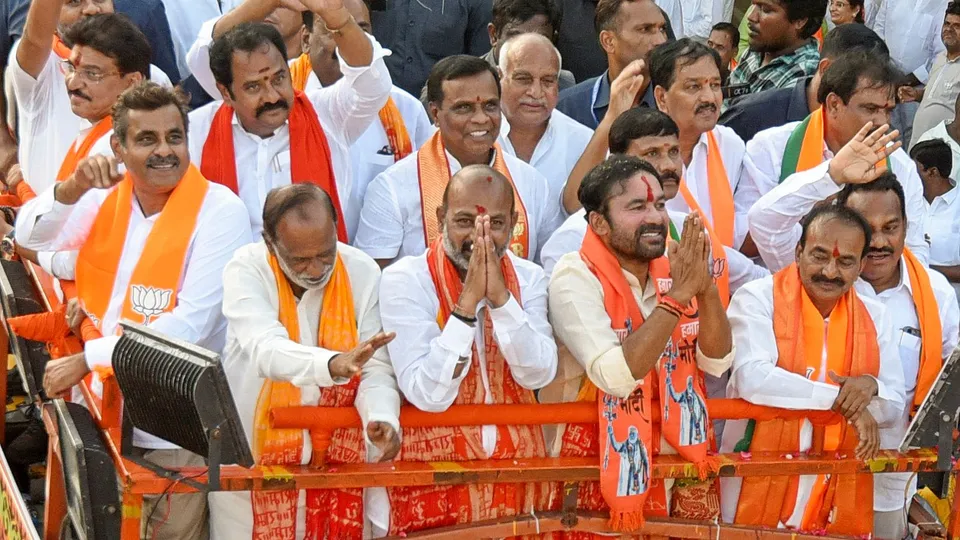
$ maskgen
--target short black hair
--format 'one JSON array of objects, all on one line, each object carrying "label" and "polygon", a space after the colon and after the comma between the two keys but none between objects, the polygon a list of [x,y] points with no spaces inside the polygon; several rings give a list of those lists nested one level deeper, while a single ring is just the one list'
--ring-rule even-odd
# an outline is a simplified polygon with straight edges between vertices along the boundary
[{"label": "short black hair", "polygon": [[524,23],[536,16],[541,15],[546,17],[552,28],[551,42],[555,40],[561,26],[561,13],[552,0],[494,0],[492,8],[492,23],[496,32],[496,39],[500,38],[505,27],[511,22]]},{"label": "short black hair", "polygon": [[338,218],[333,202],[328,193],[316,184],[308,182],[303,182],[275,188],[267,194],[262,215],[263,229],[263,236],[268,242],[275,243],[277,230],[280,221],[291,211],[298,211],[301,218],[305,220],[308,218],[303,209],[308,204],[312,202],[322,202],[336,226]]},{"label": "short black hair", "polygon": [[925,169],[936,168],[942,177],[950,178],[953,166],[953,159],[951,149],[947,142],[942,139],[937,138],[923,141],[916,143],[910,150],[909,156],[916,162],[922,165]]},{"label": "short black hair", "polygon": [[641,173],[648,174],[660,182],[660,175],[653,166],[646,161],[636,157],[619,154],[614,154],[588,172],[578,189],[578,198],[585,211],[585,219],[589,219],[590,212],[596,212],[608,218],[608,205],[615,185],[620,187],[622,191],[627,180]]},{"label": "short black hair", "polygon": [[187,136],[189,125],[189,114],[188,98],[180,88],[168,88],[151,81],[145,81],[130,88],[121,94],[112,111],[112,121],[114,133],[122,145],[126,147],[126,138],[129,125],[129,112],[133,110],[144,111],[154,111],[167,106],[173,106],[177,108],[182,118],[185,138]]},{"label": "short black hair", "polygon": [[474,56],[461,54],[446,57],[434,64],[427,81],[427,101],[439,106],[444,98],[442,86],[443,82],[472,76],[487,72],[491,73],[496,83],[498,96],[501,92],[500,79],[497,70],[484,59]]},{"label": "short black hair", "polygon": [[725,33],[731,38],[731,42],[735,50],[739,48],[740,34],[739,29],[731,23],[727,22],[721,22],[714,25],[711,30]]},{"label": "short black hair", "polygon": [[798,244],[802,250],[805,246],[809,228],[817,221],[822,220],[837,220],[848,225],[860,228],[865,238],[863,249],[861,253],[861,258],[867,255],[872,238],[872,232],[868,223],[860,213],[848,207],[835,204],[826,204],[816,207],[801,220],[802,231]]},{"label": "short black hair", "polygon": [[882,38],[873,30],[862,24],[845,24],[837,26],[828,32],[824,37],[820,53],[821,59],[834,59],[845,53],[855,50],[864,50],[885,57],[889,57],[889,48]]},{"label": "short black hair", "polygon": [[301,12],[303,25],[309,30],[312,31],[313,26],[315,18],[314,13],[308,9]]},{"label": "short black hair", "polygon": [[641,107],[636,107],[623,112],[613,123],[608,134],[608,146],[611,154],[624,154],[632,141],[646,137],[675,136],[679,137],[679,128],[670,116],[656,109]]},{"label": "short black hair", "polygon": [[944,19],[948,15],[955,15],[960,16],[960,1],[954,0],[955,1],[950,1],[947,5],[945,12]]},{"label": "short black hair", "polygon": [[140,73],[145,79],[149,79],[150,71],[151,48],[148,40],[139,28],[125,15],[112,13],[108,14],[104,13],[82,18],[68,29],[63,39],[72,46],[82,46],[91,48],[114,60],[121,75]]},{"label": "short black hair", "polygon": [[678,69],[694,63],[704,57],[712,58],[717,67],[718,73],[722,73],[723,69],[719,54],[713,49],[701,43],[690,38],[682,38],[672,42],[668,42],[660,45],[653,50],[650,56],[650,64],[649,68],[651,83],[654,87],[659,86],[669,90],[675,80]]},{"label": "short black hair", "polygon": [[840,97],[844,104],[848,104],[852,97],[860,87],[861,82],[866,82],[865,88],[877,89],[887,87],[892,96],[898,83],[903,75],[890,58],[879,54],[859,49],[841,55],[829,65],[823,74],[818,91],[818,102],[824,104],[828,95],[832,93]]},{"label": "short black hair", "polygon": [[813,37],[823,24],[823,20],[827,10],[828,4],[828,0],[776,0],[785,8],[787,17],[790,22],[794,22],[803,19],[807,19],[806,23],[800,31],[800,38],[807,39]]},{"label": "short black hair", "polygon": [[232,96],[231,86],[233,82],[232,62],[235,51],[248,52],[253,52],[265,45],[271,44],[278,49],[284,61],[287,57],[287,51],[286,46],[280,33],[275,27],[265,23],[257,22],[247,22],[240,24],[226,32],[214,41],[210,47],[209,58],[210,67],[216,81],[228,89]]},{"label": "short black hair", "polygon": [[846,206],[850,196],[858,192],[883,192],[890,191],[894,192],[897,196],[899,203],[901,216],[906,223],[907,217],[905,205],[905,195],[902,185],[894,173],[887,171],[871,182],[860,184],[846,184],[837,197],[836,205]]},{"label": "short black hair", "polygon": [[[627,3],[649,1],[653,2],[653,0],[597,0],[594,21],[597,34],[604,30],[608,30],[612,29],[619,24],[619,16],[622,4]],[[661,14],[663,14],[666,20],[666,13],[661,9]]]}]

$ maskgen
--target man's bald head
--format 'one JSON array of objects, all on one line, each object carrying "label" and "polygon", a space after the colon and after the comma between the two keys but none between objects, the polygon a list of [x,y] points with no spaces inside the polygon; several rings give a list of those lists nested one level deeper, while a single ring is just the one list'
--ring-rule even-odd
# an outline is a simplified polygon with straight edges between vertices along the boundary
[{"label": "man's bald head", "polygon": [[332,201],[327,193],[315,184],[309,183],[299,183],[276,188],[270,191],[266,198],[262,215],[263,221],[263,236],[270,242],[276,243],[279,224],[286,219],[301,224],[311,224],[336,231],[337,215]]},{"label": "man's bald head", "polygon": [[470,165],[465,167],[452,176],[444,191],[442,202],[444,207],[448,207],[452,197],[455,203],[460,203],[462,199],[467,202],[473,200],[478,202],[477,195],[484,199],[495,198],[502,198],[510,204],[506,211],[513,212],[514,193],[512,184],[502,173],[486,165]]},{"label": "man's bald head", "polygon": [[519,58],[536,55],[536,58],[556,58],[555,69],[558,74],[562,66],[560,52],[548,38],[538,33],[525,33],[512,37],[501,46],[498,59],[498,65],[506,78],[516,64],[513,62]]}]

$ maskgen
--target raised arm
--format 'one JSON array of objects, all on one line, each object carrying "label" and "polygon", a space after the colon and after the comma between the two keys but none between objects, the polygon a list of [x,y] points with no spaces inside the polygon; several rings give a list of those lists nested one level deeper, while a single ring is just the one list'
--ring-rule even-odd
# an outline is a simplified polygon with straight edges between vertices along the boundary
[{"label": "raised arm", "polygon": [[16,60],[22,69],[33,78],[37,78],[47,61],[52,50],[53,37],[56,33],[63,0],[33,0],[29,9],[22,37],[16,53]]}]

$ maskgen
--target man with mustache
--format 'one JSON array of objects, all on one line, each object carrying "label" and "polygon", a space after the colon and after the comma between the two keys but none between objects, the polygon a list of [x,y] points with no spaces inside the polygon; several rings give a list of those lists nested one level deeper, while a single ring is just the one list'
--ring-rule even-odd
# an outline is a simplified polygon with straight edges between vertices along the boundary
[{"label": "man with mustache", "polygon": [[236,192],[247,206],[253,231],[257,235],[262,229],[262,211],[266,195],[272,188],[294,183],[314,182],[330,195],[338,214],[338,239],[347,242],[346,220],[353,181],[349,148],[377,118],[390,93],[391,82],[382,57],[388,53],[371,37],[366,34],[340,0],[307,0],[301,3],[320,18],[331,32],[336,43],[343,79],[331,88],[300,92],[294,88],[282,35],[272,26],[257,22],[238,22],[263,20],[282,0],[248,1],[215,22],[205,40],[214,39],[209,48],[209,68],[213,73],[221,100],[191,112],[191,154],[206,176]]},{"label": "man with mustache", "polygon": [[[871,228],[870,240],[855,287],[861,297],[873,298],[885,306],[893,323],[895,343],[899,344],[899,363],[905,381],[906,407],[897,419],[880,431],[881,448],[896,449],[903,438],[911,418],[927,395],[945,359],[953,352],[960,336],[960,310],[954,290],[942,274],[924,266],[905,244],[908,223],[903,187],[890,171],[858,177],[840,167],[853,168],[838,162],[833,170],[843,187],[835,204],[860,212]],[[911,501],[917,487],[910,474],[879,475],[874,480],[874,535],[880,538],[903,538],[907,531],[903,500]],[[783,209],[790,208],[791,215],[803,215],[820,202],[806,194],[819,179],[802,172],[792,179],[793,185],[781,184],[758,202],[765,211],[781,213]],[[797,218],[790,217],[783,224],[791,223],[794,241],[802,232]],[[784,252],[777,259],[786,261],[790,255]],[[865,166],[872,164],[864,159]]]},{"label": "man with mustache", "polygon": [[749,48],[729,77],[729,85],[754,93],[775,88],[791,87],[797,80],[815,74],[819,60],[818,43],[813,36],[821,27],[827,7],[828,0],[755,0],[747,18],[749,33]]},{"label": "man with mustache", "polygon": [[[671,241],[667,257],[668,231],[671,227],[657,171],[642,159],[616,154],[590,171],[579,190],[589,228],[578,251],[564,255],[554,268],[549,287],[550,319],[555,333],[584,370],[568,387],[577,389],[562,401],[583,400],[606,404],[616,411],[615,420],[601,414],[600,423],[566,428],[550,450],[562,456],[607,456],[607,426],[612,426],[617,441],[627,435],[629,425],[636,426],[653,463],[659,455],[680,453],[685,459],[705,466],[708,442],[682,436],[695,427],[680,420],[695,418],[681,413],[682,404],[672,397],[686,391],[690,379],[700,401],[706,396],[703,381],[704,372],[719,377],[733,360],[733,348],[724,306],[708,265],[710,246],[700,217],[695,213],[686,216],[679,242]],[[602,473],[600,485],[581,486],[577,509],[599,511],[610,507],[613,513],[714,519],[719,509],[714,506],[710,515],[694,516],[671,513],[670,496],[675,504],[678,496],[672,482],[643,477],[641,484],[649,486],[639,499],[622,500],[605,487],[609,475]],[[651,420],[655,387],[659,389],[661,422]],[[600,455],[594,453],[598,440]],[[559,496],[553,503],[559,509]]]},{"label": "man with mustache", "polygon": [[[248,439],[259,465],[295,466],[318,461],[301,430],[292,433],[266,428],[268,408],[289,405],[356,407],[363,421],[364,430],[336,430],[327,453],[326,463],[360,463],[367,455],[389,461],[399,452],[399,394],[385,346],[394,336],[381,331],[379,300],[380,269],[373,260],[360,251],[337,241],[336,212],[328,195],[315,185],[307,183],[276,188],[267,195],[263,215],[263,241],[241,247],[225,268],[223,310],[228,324],[223,364]],[[382,489],[370,489],[364,499],[361,489],[330,490],[307,490],[302,504],[297,490],[278,492],[223,492],[209,495],[211,531],[213,538],[296,537],[361,538],[365,515],[374,515],[386,496]]]},{"label": "man with mustache", "polygon": [[15,94],[18,113],[19,159],[25,179],[38,194],[73,171],[78,161],[91,153],[109,155],[110,109],[121,92],[144,78],[169,86],[169,78],[160,70],[150,64],[151,48],[144,34],[126,17],[114,14],[113,0],[84,0],[66,3],[62,0],[38,0],[31,3],[22,38],[14,45],[9,69]]},{"label": "man with mustache", "polygon": [[510,235],[509,248],[514,255],[533,261],[539,260],[539,249],[562,220],[559,200],[550,200],[547,180],[536,169],[503,150],[496,141],[501,128],[500,83],[496,70],[481,58],[465,55],[444,58],[435,64],[428,80],[428,93],[431,114],[439,129],[419,150],[378,175],[367,190],[355,244],[385,267],[397,258],[422,255],[440,234],[440,222],[436,213],[451,177],[467,165],[488,165],[506,177],[513,187],[517,219]]},{"label": "man with mustache", "polygon": [[720,56],[712,49],[687,37],[657,48],[651,55],[650,73],[658,108],[673,118],[679,129],[679,140],[684,169],[679,188],[679,196],[667,202],[671,209],[683,212],[697,211],[703,218],[716,245],[737,248],[741,246],[747,234],[746,213],[749,207],[742,207],[735,199],[734,194],[739,176],[745,147],[743,141],[729,128],[717,125],[722,103]]},{"label": "man with mustache", "polygon": [[[97,155],[85,157],[65,181],[49,187],[19,213],[16,232],[18,243],[32,250],[79,250],[76,266],[76,287],[82,309],[103,337],[86,340],[83,353],[48,362],[43,385],[49,396],[62,395],[95,369],[94,379],[111,367],[112,354],[119,338],[118,320],[126,319],[219,353],[223,348],[227,325],[221,311],[223,270],[236,249],[252,241],[247,215],[241,202],[225,188],[207,181],[189,161],[187,137],[187,110],[181,95],[149,81],[124,92],[112,111],[113,133],[110,140],[114,156]],[[205,493],[153,497],[144,498],[142,537],[171,539],[205,539],[207,521]],[[146,433],[133,430],[134,451],[157,465],[168,467],[203,466],[205,459]],[[121,174],[118,169],[121,161],[128,172]]]},{"label": "man with mustache", "polygon": [[559,53],[550,40],[537,33],[527,33],[511,38],[501,45],[499,67],[501,78],[503,123],[498,141],[504,151],[534,166],[549,182],[549,200],[560,202],[564,185],[571,171],[588,144],[594,132],[556,109],[561,58]]},{"label": "man with mustache", "polygon": [[[832,197],[840,191],[842,185],[834,174],[832,159],[841,148],[850,142],[865,125],[886,127],[894,102],[894,90],[900,74],[887,57],[856,49],[837,58],[824,71],[818,90],[819,107],[802,122],[794,122],[760,132],[748,145],[738,192],[748,213],[750,235],[761,257],[771,271],[777,271],[793,262],[792,250],[795,245],[794,224],[804,213],[795,206],[771,205],[772,199],[761,198],[779,185],[790,186],[797,196],[819,201]],[[922,193],[922,184],[914,164],[898,145],[878,166],[893,172],[904,188],[908,220],[906,244],[923,263],[927,261],[930,245],[925,241],[927,209]]]},{"label": "man with mustache", "polygon": [[[557,369],[557,348],[547,317],[547,278],[540,267],[515,255],[508,247],[519,216],[512,185],[502,173],[486,165],[468,165],[455,174],[445,188],[441,204],[435,211],[441,229],[425,254],[404,258],[384,270],[381,286],[380,307],[384,330],[396,333],[397,338],[387,346],[403,396],[422,411],[439,412],[454,404],[519,404],[536,402],[534,391],[552,381]],[[550,484],[476,484],[389,489],[391,506],[390,533],[401,535],[422,529],[479,521],[546,510]],[[401,459],[415,461],[455,461],[485,459],[523,459],[547,455],[540,426],[478,426],[474,427],[404,429]]]}]

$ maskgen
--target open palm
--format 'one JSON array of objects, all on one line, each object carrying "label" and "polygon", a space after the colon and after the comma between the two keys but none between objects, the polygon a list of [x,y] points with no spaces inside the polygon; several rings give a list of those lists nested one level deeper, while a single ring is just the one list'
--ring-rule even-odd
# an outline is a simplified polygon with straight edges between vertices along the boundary
[{"label": "open palm", "polygon": [[902,142],[894,140],[900,135],[898,130],[887,133],[889,126],[885,125],[873,130],[873,122],[868,122],[851,141],[844,145],[832,160],[829,166],[829,175],[839,184],[859,184],[871,182],[887,170],[886,158],[902,146]]}]

